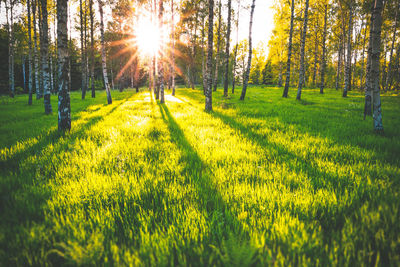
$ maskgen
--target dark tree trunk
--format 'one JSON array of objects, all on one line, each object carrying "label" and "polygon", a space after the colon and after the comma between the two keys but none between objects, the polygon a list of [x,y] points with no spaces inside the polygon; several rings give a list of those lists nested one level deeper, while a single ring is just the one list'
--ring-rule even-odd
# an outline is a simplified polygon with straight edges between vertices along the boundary
[{"label": "dark tree trunk", "polygon": [[224,96],[227,97],[228,95],[228,88],[229,78],[228,74],[229,70],[229,60],[230,52],[229,54],[230,47],[230,43],[231,23],[231,0],[228,0],[228,12],[227,31],[226,43],[225,56],[225,68],[224,87]]},{"label": "dark tree trunk", "polygon": [[41,51],[42,63],[43,79],[44,101],[45,113],[48,114],[52,113],[52,108],[50,100],[50,94],[51,96],[50,87],[50,79],[48,59],[49,58],[48,47],[48,27],[47,4],[47,0],[41,0],[42,18],[42,34]]},{"label": "dark tree trunk", "polygon": [[363,45],[361,54],[361,58],[360,81],[360,87],[363,88],[364,86],[364,80],[365,72],[364,68],[365,64],[365,51],[366,39],[367,33],[366,35],[367,27],[367,17],[365,20],[365,28],[363,36]]},{"label": "dark tree trunk", "polygon": [[205,22],[203,22],[202,29],[202,38],[201,42],[202,46],[202,76],[203,92],[204,96],[206,91],[207,85],[206,78],[205,78],[207,74],[206,62],[206,50],[207,52],[205,45],[205,36],[206,26]]},{"label": "dark tree trunk", "polygon": [[316,83],[317,68],[318,58],[318,24],[316,24],[315,29],[315,36],[314,59],[313,75],[312,80],[312,85],[314,89],[316,85]]},{"label": "dark tree trunk", "polygon": [[247,68],[245,74],[242,91],[241,93],[240,100],[244,100],[246,93],[249,77],[251,65],[252,57],[252,30],[253,18],[255,6],[255,0],[252,0],[251,11],[250,15],[249,32],[249,53],[248,57]]},{"label": "dark tree trunk", "polygon": [[371,64],[370,76],[372,88],[373,114],[373,123],[375,132],[379,133],[383,133],[383,128],[381,108],[380,88],[379,83],[379,63],[380,59],[381,37],[382,15],[383,4],[383,0],[375,0],[374,14],[374,22],[372,39]]},{"label": "dark tree trunk", "polygon": [[58,62],[58,131],[69,131],[71,128],[71,117],[70,98],[68,82],[68,71],[67,66],[68,62],[68,30],[67,26],[68,12],[68,0],[57,0],[57,40]]},{"label": "dark tree trunk", "polygon": [[42,55],[42,51],[43,33],[42,13],[42,9],[40,4],[39,6],[39,1],[42,2],[40,1],[42,0],[38,0],[38,27],[39,31],[40,49],[40,56],[39,75],[39,82],[40,92],[41,96],[44,96],[44,83],[43,85],[44,79],[43,75],[44,76],[42,60],[43,60]]},{"label": "dark tree trunk", "polygon": [[84,31],[83,5],[82,0],[79,1],[80,5],[80,34],[81,40],[80,38],[81,48],[81,85],[82,95],[82,99],[85,99],[86,91],[86,72],[85,74],[86,64],[85,54],[84,43]]},{"label": "dark tree trunk", "polygon": [[[14,1],[10,0],[10,6],[7,5],[7,0],[5,0],[6,8],[6,15],[8,38],[8,62],[9,86],[10,96],[13,98],[15,94],[14,69],[14,40],[13,19],[14,15],[13,13],[13,9]],[[10,22],[9,20],[10,17]]]},{"label": "dark tree trunk", "polygon": [[232,94],[234,94],[236,78],[236,74],[237,56],[238,48],[239,40],[238,42],[239,26],[240,2],[240,0],[238,2],[238,13],[237,17],[236,34],[236,44],[234,52],[233,66],[232,73]]},{"label": "dark tree trunk", "polygon": [[[382,18],[383,0],[375,0],[371,21],[371,32],[369,48],[369,68],[368,79],[366,87],[366,99],[365,112],[367,115],[369,107],[370,110],[372,101],[373,107],[373,120],[374,130],[378,133],[383,133],[383,129],[381,109],[380,89],[379,82],[380,51],[381,45],[381,34]],[[369,113],[371,112],[369,109]]]},{"label": "dark tree trunk", "polygon": [[393,27],[393,34],[390,52],[389,59],[389,64],[385,82],[384,86],[384,90],[386,91],[391,89],[392,79],[392,74],[393,58],[393,54],[396,38],[396,34],[398,18],[398,12],[400,8],[400,1],[397,1],[397,6],[395,14],[395,21]]},{"label": "dark tree trunk", "polygon": [[336,74],[335,87],[336,90],[340,89],[339,88],[340,81],[340,77],[342,62],[342,57],[343,45],[343,41],[341,38],[339,41],[338,59]]},{"label": "dark tree trunk", "polygon": [[[153,72],[153,88],[156,100],[160,99],[159,98],[158,78],[157,75],[157,55],[155,54],[154,53],[152,62],[153,66],[152,70]],[[152,12],[152,17],[154,20],[155,22],[157,15],[157,2],[158,1],[154,0],[153,4],[155,5],[151,7],[153,8]]]},{"label": "dark tree trunk", "polygon": [[208,34],[207,67],[207,88],[205,94],[205,110],[208,111],[212,111],[212,65],[213,43],[213,18],[214,0],[208,0]]},{"label": "dark tree trunk", "polygon": [[[163,52],[161,52],[159,57],[159,73],[160,93],[160,102],[161,104],[165,103],[164,90],[164,66],[163,58],[162,56]],[[163,36],[162,30],[163,22],[163,1],[165,0],[159,0],[159,17],[160,37],[160,50],[163,51],[163,48],[164,50],[162,35]]]},{"label": "dark tree trunk", "polygon": [[290,84],[290,70],[291,64],[292,44],[293,31],[294,13],[294,0],[292,0],[291,3],[291,13],[290,30],[289,35],[288,52],[287,65],[286,72],[286,76],[285,87],[283,93],[283,97],[287,98],[288,96],[288,92]]},{"label": "dark tree trunk", "polygon": [[26,67],[25,69],[26,62],[25,55],[23,55],[22,58],[22,67],[23,83],[23,89],[25,93],[26,91]]},{"label": "dark tree trunk", "polygon": [[367,55],[366,77],[365,80],[365,96],[364,117],[364,121],[366,117],[367,116],[372,116],[372,88],[370,74],[371,76],[371,66],[372,44],[372,38],[374,30],[375,8],[375,3],[372,7],[371,12],[371,19],[369,33],[369,39]]},{"label": "dark tree trunk", "polygon": [[218,79],[219,62],[220,52],[221,33],[222,8],[221,1],[222,0],[219,0],[218,9],[218,19],[217,38],[217,50],[215,64],[215,68],[213,86],[213,91],[217,91]]},{"label": "dark tree trunk", "polygon": [[104,85],[106,90],[107,96],[107,100],[108,104],[112,104],[112,101],[109,84],[108,79],[106,61],[105,43],[104,36],[104,30],[103,11],[103,5],[102,0],[98,0],[100,17],[100,28],[101,46],[102,66],[103,77],[104,81]]},{"label": "dark tree trunk", "polygon": [[[72,47],[71,30],[71,26],[69,29],[69,33],[68,50],[68,90],[70,93],[71,89],[71,53]],[[72,25],[71,20],[70,10],[70,6],[68,2],[68,21],[69,25]]]},{"label": "dark tree trunk", "polygon": [[324,93],[325,81],[326,60],[326,44],[327,26],[327,15],[328,7],[325,3],[325,7],[324,13],[325,11],[324,18],[324,27],[322,45],[322,52],[321,67],[321,71],[320,76],[321,74],[320,89],[320,93],[322,94]]},{"label": "dark tree trunk", "polygon": [[301,99],[302,87],[303,87],[305,72],[304,60],[305,54],[306,32],[307,33],[308,14],[309,0],[306,0],[305,5],[303,28],[301,42],[300,61],[299,81],[298,86],[297,96],[296,99],[299,100]]},{"label": "dark tree trunk", "polygon": [[90,30],[91,46],[90,57],[91,55],[90,73],[92,98],[95,98],[95,92],[94,73],[95,62],[94,51],[94,15],[92,6],[93,4],[93,0],[89,0],[90,16]]},{"label": "dark tree trunk", "polygon": [[34,43],[34,59],[35,79],[35,85],[36,95],[36,99],[41,99],[40,82],[39,73],[40,71],[38,49],[38,40],[36,26],[36,10],[38,7],[38,3],[36,0],[32,0],[34,1],[32,7],[33,18],[32,19],[33,23]]},{"label": "dark tree trunk", "polygon": [[29,50],[28,59],[28,93],[29,91],[28,105],[32,105],[32,81],[33,75],[32,70],[33,72],[32,65],[32,43],[31,24],[31,0],[27,0],[27,9],[28,15],[27,13],[28,19],[28,46]]},{"label": "dark tree trunk", "polygon": [[351,43],[352,39],[352,34],[353,24],[352,26],[353,7],[351,2],[350,0],[349,7],[349,17],[348,21],[347,46],[347,57],[345,71],[345,84],[342,96],[347,98],[347,94],[350,89],[351,83],[351,67],[352,47]]},{"label": "dark tree trunk", "polygon": [[175,30],[174,19],[174,0],[171,0],[171,25],[172,23],[171,32],[172,51],[171,54],[171,82],[172,92],[172,96],[175,96],[175,35],[174,28]]}]

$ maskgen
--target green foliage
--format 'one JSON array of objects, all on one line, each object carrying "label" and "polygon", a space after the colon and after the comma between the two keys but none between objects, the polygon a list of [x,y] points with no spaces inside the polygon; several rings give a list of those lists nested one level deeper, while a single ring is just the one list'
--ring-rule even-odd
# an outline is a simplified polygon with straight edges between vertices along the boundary
[{"label": "green foliage", "polygon": [[[42,101],[34,101],[32,106],[26,106],[26,96],[0,97],[0,185],[0,266],[41,265],[136,265],[222,265],[259,266],[274,265],[329,266],[370,265],[395,266],[400,264],[399,188],[400,160],[399,97],[384,95],[382,99],[385,116],[385,136],[375,135],[371,130],[371,120],[362,121],[363,96],[352,91],[345,100],[336,91],[328,90],[321,96],[317,90],[304,90],[307,100],[281,99],[281,89],[250,87],[245,103],[233,98],[222,98],[222,92],[214,93],[214,112],[204,112],[204,97],[201,90],[178,89],[177,98],[167,95],[165,105],[157,104],[147,91],[135,95],[131,89],[123,93],[113,92],[113,105],[105,105],[105,92],[99,92],[94,99],[82,101],[78,92],[72,92],[72,131],[61,135],[57,130],[57,114],[44,115]],[[52,97],[52,105],[56,106],[56,98]]]},{"label": "green foliage", "polygon": [[273,83],[273,77],[271,61],[267,61],[262,71],[262,84],[267,85],[272,85]]},{"label": "green foliage", "polygon": [[253,49],[252,58],[252,66],[251,66],[249,78],[250,78],[250,83],[258,85],[261,84],[263,80],[262,73],[265,64],[266,64],[264,44],[261,42]]}]

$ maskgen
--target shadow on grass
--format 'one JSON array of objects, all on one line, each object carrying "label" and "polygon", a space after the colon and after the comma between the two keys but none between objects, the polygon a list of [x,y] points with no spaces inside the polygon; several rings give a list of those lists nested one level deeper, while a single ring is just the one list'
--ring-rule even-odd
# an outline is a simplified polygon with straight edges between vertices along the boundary
[{"label": "shadow on grass", "polygon": [[[46,204],[46,200],[50,198],[52,193],[48,187],[46,181],[52,177],[37,177],[38,171],[40,176],[40,172],[45,169],[58,169],[50,161],[47,166],[39,166],[36,164],[26,166],[28,169],[20,169],[20,163],[24,160],[36,154],[40,155],[41,151],[46,149],[49,145],[58,145],[62,150],[62,146],[75,140],[84,135],[84,133],[97,123],[114,112],[120,106],[125,102],[123,101],[104,114],[91,118],[77,130],[70,134],[61,133],[56,130],[50,132],[44,136],[35,144],[27,149],[17,153],[5,161],[0,162],[1,169],[0,174],[4,177],[0,182],[0,193],[1,197],[0,208],[1,227],[4,229],[12,229],[17,226],[29,224],[43,220],[44,216],[44,211]],[[60,143],[60,137],[65,137],[64,141]]]},{"label": "shadow on grass", "polygon": [[[228,101],[227,104],[234,104],[233,107],[237,110],[237,114],[245,119],[249,118],[251,119],[255,118],[266,121],[275,116],[282,123],[295,126],[297,131],[302,134],[309,134],[316,137],[328,138],[338,145],[349,146],[362,149],[374,154],[372,160],[382,160],[396,167],[399,163],[400,147],[396,141],[400,133],[392,126],[397,123],[393,120],[391,127],[387,127],[384,136],[378,136],[374,133],[371,125],[366,126],[362,119],[362,98],[358,100],[354,98],[346,103],[330,103],[305,100],[298,101],[294,99],[288,102],[279,97],[277,102],[266,107],[255,105],[254,101],[246,102]],[[184,96],[195,102],[200,103],[198,99],[199,96],[191,92],[182,92]],[[358,107],[356,108],[347,106],[352,103]],[[353,160],[354,156],[349,154],[349,159]],[[391,110],[391,115],[398,114]],[[356,160],[364,161],[363,157]],[[190,102],[181,98],[186,103]],[[318,93],[317,97],[323,97]],[[325,100],[327,96],[323,96]]]},{"label": "shadow on grass", "polygon": [[[221,211],[225,217],[225,233],[233,234],[234,236],[239,237],[244,235],[248,238],[247,234],[243,228],[242,224],[230,210],[229,206],[223,199],[220,193],[211,180],[212,175],[211,171],[205,162],[201,158],[186,138],[183,131],[174,118],[165,104],[158,104],[162,118],[167,125],[170,132],[171,139],[182,152],[186,168],[185,170],[193,179],[194,184],[200,197],[203,202],[198,205],[204,208],[207,214],[209,219],[215,218],[214,214],[219,216]],[[220,242],[225,239],[229,238],[229,236],[218,236],[218,241]],[[220,226],[216,225],[211,226],[217,228]],[[210,232],[218,233],[218,231],[212,231]],[[219,222],[214,223],[218,224]]]},{"label": "shadow on grass", "polygon": [[28,145],[23,149],[15,153],[10,157],[5,160],[0,160],[0,173],[5,173],[15,171],[13,172],[18,173],[18,169],[20,162],[29,156],[36,155],[40,154],[43,149],[48,145],[57,143],[61,137],[68,137],[69,140],[73,140],[80,136],[84,132],[91,127],[101,120],[115,111],[118,107],[122,105],[126,101],[122,101],[116,105],[109,111],[105,114],[99,115],[88,119],[86,123],[82,123],[82,124],[75,132],[75,128],[72,134],[61,132],[56,128],[48,131],[47,133],[40,136],[38,142],[30,146]]},{"label": "shadow on grass", "polygon": [[[224,123],[240,133],[250,141],[254,142],[263,148],[269,150],[276,150],[278,157],[275,158],[278,164],[286,164],[294,173],[305,173],[313,187],[314,191],[327,188],[332,188],[337,195],[341,196],[347,191],[353,191],[357,194],[350,194],[354,197],[351,202],[343,203],[346,206],[341,206],[336,210],[327,210],[322,206],[318,207],[315,212],[316,216],[311,218],[309,213],[300,209],[294,210],[290,207],[287,208],[292,214],[305,221],[317,219],[323,228],[327,233],[339,230],[343,227],[346,218],[352,215],[357,208],[367,201],[372,201],[371,196],[380,190],[372,185],[367,188],[357,188],[356,181],[352,181],[345,177],[336,176],[320,170],[315,167],[316,163],[312,160],[301,157],[290,151],[280,144],[275,142],[270,142],[263,136],[246,127],[231,117],[216,111],[209,113],[214,117],[219,119]],[[291,190],[295,190],[299,185],[290,183],[286,185]],[[367,187],[367,185],[361,185],[361,187]],[[295,164],[300,162],[304,164]]]},{"label": "shadow on grass", "polygon": [[[18,100],[10,105],[0,105],[0,113],[5,115],[0,118],[0,141],[0,149],[11,148],[17,144],[17,142],[26,141],[32,138],[40,138],[41,135],[47,135],[51,128],[57,126],[57,99],[52,97],[53,114],[49,115],[44,115],[43,103],[43,99],[39,100],[35,100],[32,106],[28,106],[23,96],[19,96],[14,100]],[[74,127],[74,122],[82,117],[82,116],[89,115],[97,110],[108,106],[105,102],[105,94],[103,90],[96,98],[89,98],[82,100],[79,92],[71,92],[71,111],[72,127]],[[115,104],[134,95],[122,93],[124,94],[116,94],[114,97]],[[18,112],[14,112],[17,108]]]},{"label": "shadow on grass", "polygon": [[[305,173],[309,179],[309,181],[315,191],[321,189],[332,188],[338,196],[344,195],[346,191],[358,191],[357,194],[352,194],[353,200],[349,203],[340,203],[346,205],[340,207],[340,210],[332,210],[328,212],[321,206],[316,210],[317,218],[311,218],[312,220],[317,219],[320,221],[322,227],[328,232],[341,229],[345,222],[345,218],[351,215],[354,209],[366,201],[371,199],[372,191],[380,190],[372,184],[367,188],[357,188],[356,181],[351,180],[347,177],[343,177],[326,172],[317,168],[317,163],[313,160],[302,157],[290,151],[280,143],[270,141],[264,136],[255,132],[250,126],[245,126],[232,117],[217,111],[208,112],[212,116],[220,120],[225,124],[239,133],[251,142],[255,143],[264,149],[277,153],[271,153],[276,155],[275,160],[280,164],[284,164],[288,166],[290,170],[297,174]],[[289,211],[303,220],[311,220],[307,211],[297,210],[292,210],[288,207]],[[283,181],[289,190],[294,191],[300,186],[297,181]],[[200,112],[204,112],[199,107],[191,105]],[[188,101],[182,99],[186,104]],[[264,116],[264,120],[268,118]]]}]

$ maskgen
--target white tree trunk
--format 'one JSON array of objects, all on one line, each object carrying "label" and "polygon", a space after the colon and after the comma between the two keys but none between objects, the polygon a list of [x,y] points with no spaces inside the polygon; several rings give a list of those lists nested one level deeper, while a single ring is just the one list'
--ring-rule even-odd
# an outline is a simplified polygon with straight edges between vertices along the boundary
[{"label": "white tree trunk", "polygon": [[253,18],[255,6],[255,0],[252,0],[251,10],[250,14],[249,33],[249,49],[248,54],[247,69],[246,69],[244,78],[242,91],[241,93],[240,100],[244,100],[246,93],[249,77],[251,65],[252,57],[252,30]]},{"label": "white tree trunk", "polygon": [[229,78],[228,74],[229,70],[229,62],[230,52],[229,54],[230,48],[230,43],[231,23],[231,0],[228,0],[228,8],[227,35],[226,39],[225,58],[225,68],[224,87],[224,95],[225,97],[228,96],[228,86]]},{"label": "white tree trunk", "polygon": [[57,64],[58,82],[58,129],[61,131],[71,130],[71,117],[70,98],[68,82],[69,81],[68,74],[68,30],[67,26],[68,14],[68,0],[57,0],[57,46],[58,60]]},{"label": "white tree trunk", "polygon": [[350,1],[349,8],[349,18],[348,22],[347,45],[347,57],[345,69],[345,84],[342,97],[347,97],[347,94],[350,89],[351,83],[351,63],[352,49],[351,45],[352,35],[352,28],[353,30],[352,23],[352,15],[353,17],[352,10],[352,4]]},{"label": "white tree trunk", "polygon": [[50,85],[51,87],[50,80],[49,66],[48,59],[49,61],[48,45],[48,27],[47,4],[47,0],[41,0],[42,16],[42,31],[41,54],[42,63],[43,81],[43,87],[44,101],[45,113],[48,114],[52,113],[52,108],[50,100],[51,91],[50,90]]},{"label": "white tree trunk", "polygon": [[174,97],[175,93],[175,33],[174,28],[175,30],[174,19],[174,0],[171,0],[171,25],[172,23],[171,32],[172,51],[171,54],[171,80],[172,94]]},{"label": "white tree trunk", "polygon": [[38,8],[37,1],[34,0],[34,2],[32,6],[33,20],[34,43],[34,67],[35,71],[34,75],[35,79],[35,83],[36,99],[40,99],[42,95],[41,96],[40,85],[40,79],[39,72],[40,72],[38,48],[38,39],[36,27],[36,9]]},{"label": "white tree trunk", "polygon": [[222,7],[221,0],[219,0],[218,5],[218,19],[217,38],[217,48],[215,64],[215,68],[213,84],[213,91],[216,91],[218,83],[218,77],[219,63],[220,51],[221,33],[222,14]]},{"label": "white tree trunk", "polygon": [[28,46],[29,50],[28,59],[28,88],[29,94],[28,105],[32,105],[32,70],[33,72],[32,65],[32,46],[31,21],[31,0],[27,0],[27,7],[28,15],[27,13],[28,19]]},{"label": "white tree trunk", "polygon": [[383,133],[383,128],[381,108],[380,88],[379,83],[379,71],[380,59],[381,37],[382,15],[383,4],[383,0],[375,0],[374,13],[373,29],[371,41],[372,41],[371,59],[371,63],[370,76],[372,88],[373,114],[373,120],[374,130],[378,133]]},{"label": "white tree trunk", "polygon": [[105,48],[104,31],[103,9],[103,5],[102,0],[98,0],[99,9],[100,17],[100,26],[101,46],[102,66],[102,68],[104,84],[107,96],[107,100],[108,104],[111,104],[112,102],[111,94],[108,79],[107,73],[106,56]]},{"label": "white tree trunk", "polygon": [[161,104],[165,103],[164,92],[164,70],[163,52],[164,47],[163,42],[163,37],[162,39],[163,33],[162,31],[163,27],[163,0],[159,0],[159,17],[160,41],[160,49],[161,53],[159,53],[159,73],[160,93],[160,102]]},{"label": "white tree trunk", "polygon": [[208,41],[207,62],[207,74],[206,78],[207,86],[205,94],[205,110],[208,111],[212,111],[212,65],[213,43],[213,18],[214,0],[208,0],[208,24],[209,22],[208,29]]},{"label": "white tree trunk", "polygon": [[301,99],[302,87],[303,87],[305,72],[305,67],[304,62],[305,52],[306,34],[307,32],[308,14],[309,0],[306,0],[305,5],[303,28],[301,42],[300,61],[299,80],[298,85],[298,89],[296,99],[299,100]]},{"label": "white tree trunk", "polygon": [[286,74],[286,78],[284,91],[282,96],[284,97],[288,97],[288,92],[290,84],[290,72],[291,64],[292,44],[293,31],[294,17],[294,0],[292,0],[291,3],[291,14],[290,29],[289,34],[288,53],[287,61]]}]

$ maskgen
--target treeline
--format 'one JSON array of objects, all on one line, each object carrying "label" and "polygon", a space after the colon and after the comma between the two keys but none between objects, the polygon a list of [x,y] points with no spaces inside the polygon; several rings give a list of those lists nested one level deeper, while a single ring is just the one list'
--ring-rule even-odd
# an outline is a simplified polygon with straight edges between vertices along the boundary
[{"label": "treeline", "polygon": [[[43,75],[41,55],[41,49],[43,45],[42,1],[32,0],[25,2],[8,0],[1,3],[6,19],[0,29],[0,43],[1,49],[0,54],[6,64],[0,65],[0,94],[10,94],[29,93],[29,82],[30,72],[32,72],[32,89],[38,100],[43,96]],[[104,89],[100,45],[101,41],[98,9],[93,1],[89,0],[79,1],[77,10],[69,10],[75,6],[73,1],[69,1],[67,22],[69,26],[68,33],[68,64],[69,86],[70,90],[83,90],[83,97],[89,89]],[[124,73],[116,78],[120,70],[120,63],[127,62],[127,56],[117,55],[122,45],[114,45],[113,42],[122,39],[127,35],[119,30],[119,20],[111,19],[104,34],[106,56],[109,60],[108,71],[112,88],[122,90],[128,87],[140,86],[145,82],[138,77],[133,81],[129,72]],[[48,18],[48,58],[51,93],[57,93],[57,34],[56,1],[49,1],[47,6]],[[112,11],[112,17],[117,16],[119,10],[115,7]],[[18,13],[13,10],[24,11]],[[117,3],[112,4],[118,7]],[[75,17],[70,15],[75,13]],[[31,61],[31,70],[29,67]]]},{"label": "treeline", "polygon": [[[32,94],[38,99],[44,96],[46,113],[51,113],[50,93],[60,93],[61,86],[67,85],[68,91],[81,89],[83,100],[89,90],[94,98],[96,89],[105,88],[107,92],[107,102],[112,103],[110,89],[138,88],[146,84],[160,101],[164,103],[164,88],[171,88],[174,95],[176,82],[195,89],[199,84],[202,88],[206,99],[206,110],[212,110],[212,94],[219,86],[223,87],[224,96],[235,93],[235,88],[239,83],[242,88],[240,99],[244,101],[248,84],[273,84],[283,87],[283,97],[289,97],[289,87],[297,87],[296,98],[300,101],[303,87],[318,87],[322,94],[326,86],[341,89],[344,98],[351,89],[366,90],[364,116],[373,114],[375,131],[383,132],[380,102],[380,89],[387,91],[399,88],[400,80],[399,68],[400,41],[397,35],[399,11],[399,1],[368,0],[275,0],[275,28],[269,44],[267,58],[262,44],[253,48],[252,37],[252,26],[256,0],[174,0],[147,0],[143,1],[113,0],[105,2],[101,0],[80,0],[76,2],[61,0],[28,0],[24,2],[13,0],[3,0],[2,5],[6,11],[6,21],[0,32],[0,45],[4,48],[1,53],[8,59],[8,69],[3,65],[0,69],[2,80],[1,93],[15,94],[21,92],[29,92],[28,104],[32,104]],[[157,28],[153,34],[158,34],[160,43],[153,55],[144,55],[135,41],[141,37],[136,35],[144,10],[150,15],[150,20]],[[61,74],[60,43],[66,46],[66,75]],[[240,24],[248,25],[248,39],[239,42],[238,28]],[[58,30],[60,18],[70,27]],[[111,17],[104,19],[104,6],[111,11]],[[67,10],[60,15],[58,6],[67,4]],[[65,44],[58,39],[65,34],[67,38]],[[17,8],[25,11],[18,15],[13,11]],[[75,32],[80,34],[72,39]]]},{"label": "treeline", "polygon": [[[324,86],[346,92],[353,89],[365,90],[371,27],[371,17],[376,1],[347,0],[329,1],[309,1],[308,11],[308,28],[306,32],[304,71],[304,85],[308,87],[321,87],[322,77]],[[399,16],[399,0],[382,1],[382,17],[381,36],[379,86],[383,91],[396,90],[400,87],[400,67],[399,63],[400,47],[400,38],[398,38]],[[269,42],[269,52],[268,59],[272,65],[272,70],[275,84],[282,85],[282,80],[286,75],[288,55],[288,42],[290,30],[291,12],[292,1],[277,0],[274,7],[275,11],[275,27],[272,38]],[[305,9],[305,1],[295,0],[293,4],[293,23],[292,52],[290,76],[290,85],[296,86],[298,82],[301,63],[300,53]]]},{"label": "treeline", "polygon": [[[270,53],[269,58],[273,64],[273,70],[279,77],[286,76],[285,88],[283,92],[284,97],[288,96],[289,85],[297,84],[297,100],[301,99],[302,86],[320,87],[320,93],[323,93],[326,86],[334,87],[343,91],[343,97],[347,97],[348,92],[353,89],[365,90],[365,96],[364,119],[373,113],[374,128],[378,133],[383,133],[380,93],[381,89],[385,91],[398,89],[400,80],[400,69],[399,65],[400,43],[396,35],[397,31],[400,2],[396,0],[386,1],[382,0],[366,1],[357,0],[319,1],[310,0],[289,2],[278,0],[275,7],[276,11],[274,35],[270,42]],[[280,53],[281,47],[287,47],[287,53]],[[283,80],[279,78],[278,83],[280,86]]]}]

